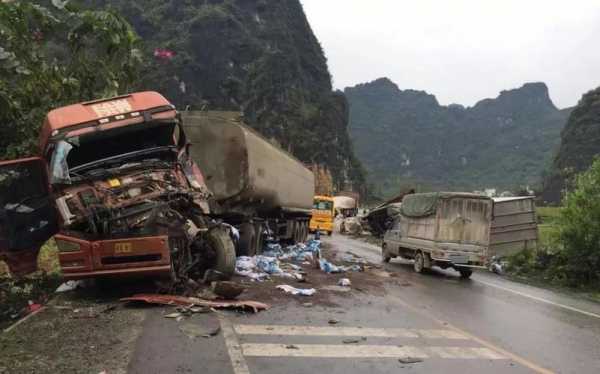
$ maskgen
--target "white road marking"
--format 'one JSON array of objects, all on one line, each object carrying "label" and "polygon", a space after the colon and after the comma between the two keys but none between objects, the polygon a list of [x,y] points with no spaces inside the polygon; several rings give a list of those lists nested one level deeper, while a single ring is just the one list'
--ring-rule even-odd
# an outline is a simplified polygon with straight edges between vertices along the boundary
[{"label": "white road marking", "polygon": [[501,290],[519,295],[533,300],[551,305],[568,310],[582,314],[588,316],[600,319],[600,315],[595,313],[586,311],[566,305],[554,302],[546,299],[531,295],[518,291],[491,283],[475,279],[474,278],[475,281],[491,287],[493,287]]},{"label": "white road marking", "polygon": [[300,336],[341,336],[364,337],[387,337],[391,338],[398,337],[407,338],[450,339],[469,339],[458,331],[449,330],[417,329],[389,328],[371,328],[349,327],[315,326],[268,325],[235,325],[234,328],[236,333],[240,335],[261,335]]},{"label": "white road marking", "polygon": [[225,342],[229,355],[233,369],[234,374],[250,374],[249,370],[242,352],[242,348],[240,345],[232,325],[230,321],[226,317],[219,315],[219,319]]},{"label": "white road marking", "polygon": [[506,357],[500,355],[487,348],[459,347],[425,347],[405,346],[383,345],[335,345],[313,344],[295,344],[291,346],[284,344],[270,344],[248,343],[242,345],[243,355],[251,357],[305,357],[328,358],[401,358],[405,357],[422,358],[427,358],[434,357],[452,359],[506,359]]}]

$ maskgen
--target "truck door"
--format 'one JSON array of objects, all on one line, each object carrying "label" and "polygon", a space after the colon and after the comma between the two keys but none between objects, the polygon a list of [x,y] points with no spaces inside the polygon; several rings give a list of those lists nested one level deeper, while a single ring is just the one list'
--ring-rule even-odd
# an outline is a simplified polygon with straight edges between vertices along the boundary
[{"label": "truck door", "polygon": [[37,255],[42,245],[58,231],[58,225],[57,214],[50,196],[47,174],[43,159],[35,157],[24,159],[0,162],[0,259],[5,261],[14,275],[21,275],[35,271],[37,267]]}]

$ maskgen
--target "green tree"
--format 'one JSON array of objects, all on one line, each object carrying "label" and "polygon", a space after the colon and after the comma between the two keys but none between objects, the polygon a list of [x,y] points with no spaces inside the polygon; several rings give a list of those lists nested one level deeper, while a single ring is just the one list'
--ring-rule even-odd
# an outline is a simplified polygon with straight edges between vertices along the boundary
[{"label": "green tree", "polygon": [[64,105],[98,98],[112,96],[129,91],[134,82],[141,63],[141,57],[137,48],[138,38],[128,23],[116,13],[110,11],[94,10],[81,11],[69,5],[67,1],[54,0],[47,7],[27,1],[0,2],[0,159],[12,158],[34,153],[39,127],[45,115],[50,109]]},{"label": "green tree", "polygon": [[600,283],[600,158],[596,158],[590,168],[576,177],[574,189],[565,195],[564,204],[559,220],[560,226],[559,239],[564,248],[561,254],[565,262],[564,269],[566,278],[574,285],[592,285]]}]

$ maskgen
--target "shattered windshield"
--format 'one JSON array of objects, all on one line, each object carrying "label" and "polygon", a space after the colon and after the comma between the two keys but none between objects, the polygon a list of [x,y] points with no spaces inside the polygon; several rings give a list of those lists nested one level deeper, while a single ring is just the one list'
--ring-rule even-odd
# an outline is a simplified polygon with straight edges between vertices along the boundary
[{"label": "shattered windshield", "polygon": [[75,137],[68,138],[57,142],[50,162],[51,176],[51,183],[70,184],[74,169],[100,168],[104,160],[109,160],[114,164],[134,156],[146,155],[151,159],[152,150],[157,150],[175,146],[174,137],[175,123],[167,123],[169,124],[137,125]]}]

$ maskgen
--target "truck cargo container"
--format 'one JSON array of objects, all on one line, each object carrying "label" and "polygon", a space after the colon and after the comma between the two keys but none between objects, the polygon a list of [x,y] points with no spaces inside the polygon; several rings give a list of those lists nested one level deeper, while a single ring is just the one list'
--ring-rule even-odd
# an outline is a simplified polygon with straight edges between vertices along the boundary
[{"label": "truck cargo container", "polygon": [[300,242],[306,240],[314,193],[314,174],[290,154],[267,140],[240,120],[240,113],[208,111],[198,112],[188,111],[182,113],[183,125],[191,145],[190,150],[192,157],[202,171],[208,188],[212,191],[215,203],[211,205],[211,215],[237,227],[241,233],[237,252],[246,255],[253,255],[260,251],[265,234],[286,242]]},{"label": "truck cargo container", "polygon": [[498,257],[502,257],[510,255],[526,249],[536,249],[538,237],[537,221],[535,209],[535,198],[532,196],[516,197],[494,198],[493,220],[492,221],[490,235],[490,255]]},{"label": "truck cargo container", "polygon": [[395,218],[393,225],[385,234],[382,249],[383,260],[387,262],[392,258],[398,256],[405,258],[414,259],[414,271],[420,272],[434,265],[444,268],[454,267],[464,279],[470,277],[473,267],[485,267],[489,258],[489,243],[493,204],[492,198],[468,193],[441,192],[439,193],[409,194],[403,198],[399,213]]}]

